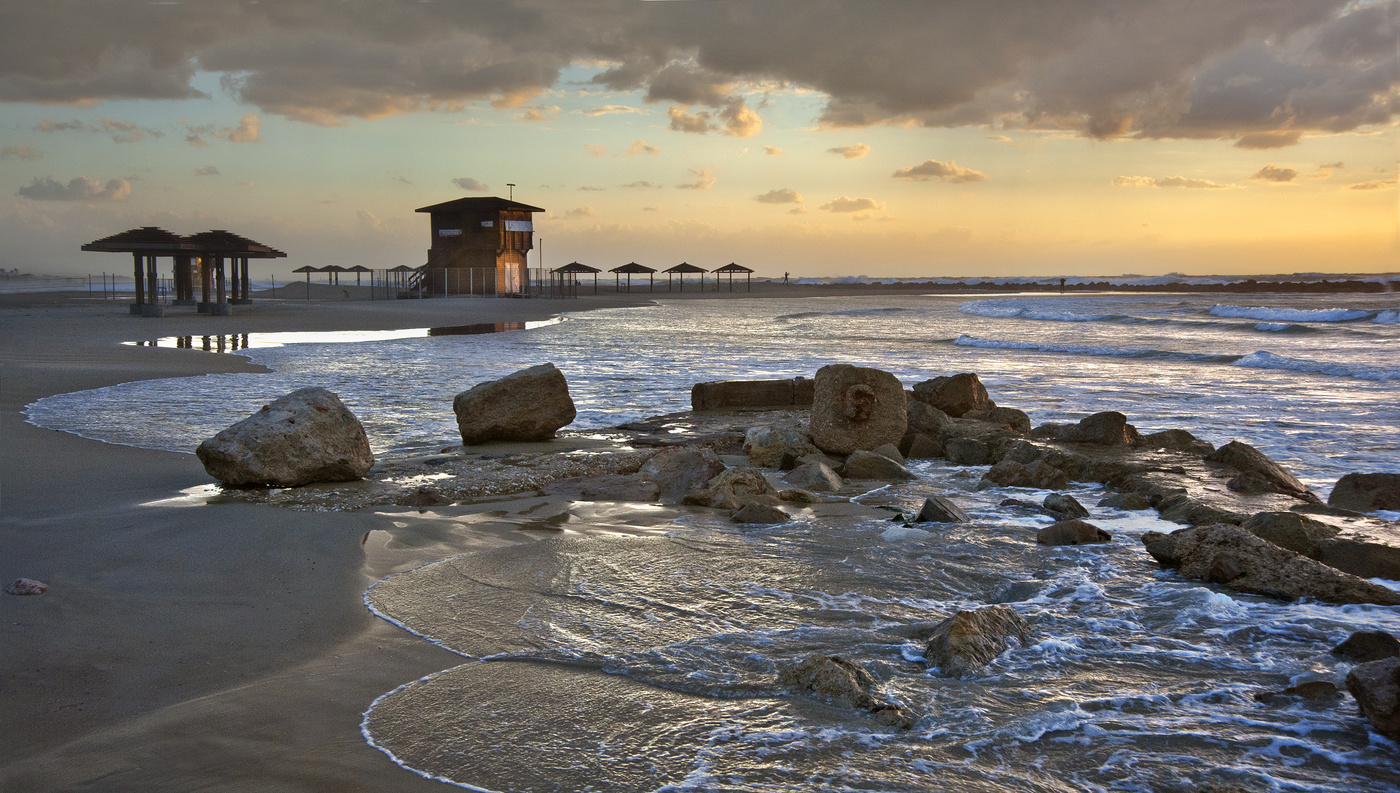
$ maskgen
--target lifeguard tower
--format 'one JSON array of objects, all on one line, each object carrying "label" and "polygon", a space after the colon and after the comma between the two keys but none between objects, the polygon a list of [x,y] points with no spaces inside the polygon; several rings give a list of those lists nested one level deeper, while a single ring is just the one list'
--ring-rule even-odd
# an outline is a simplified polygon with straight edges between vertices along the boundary
[{"label": "lifeguard tower", "polygon": [[424,290],[433,294],[519,295],[524,293],[528,285],[527,254],[533,247],[533,213],[546,211],[541,208],[497,197],[468,197],[420,208],[416,212],[429,214],[431,222],[431,243],[422,282]]}]

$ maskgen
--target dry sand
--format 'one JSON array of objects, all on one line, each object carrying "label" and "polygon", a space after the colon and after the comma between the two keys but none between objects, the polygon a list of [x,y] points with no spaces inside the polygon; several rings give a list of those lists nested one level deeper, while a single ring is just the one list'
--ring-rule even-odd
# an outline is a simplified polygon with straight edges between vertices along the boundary
[{"label": "dry sand", "polygon": [[374,698],[410,680],[457,664],[461,659],[371,616],[360,602],[363,589],[376,578],[469,547],[528,541],[529,534],[505,529],[462,531],[460,525],[404,509],[405,515],[297,512],[247,503],[211,503],[181,495],[212,483],[194,456],[104,444],[25,424],[20,410],[38,397],[136,380],[233,371],[263,371],[240,356],[119,344],[165,336],[301,330],[386,329],[542,319],[553,314],[626,301],[447,300],[255,304],[230,317],[207,317],[178,307],[162,320],[130,317],[124,304],[42,294],[0,296],[0,523],[0,579],[37,578],[51,587],[37,597],[0,596],[0,791],[85,790],[441,790],[442,786],[403,771],[365,743],[359,732],[360,715]]}]

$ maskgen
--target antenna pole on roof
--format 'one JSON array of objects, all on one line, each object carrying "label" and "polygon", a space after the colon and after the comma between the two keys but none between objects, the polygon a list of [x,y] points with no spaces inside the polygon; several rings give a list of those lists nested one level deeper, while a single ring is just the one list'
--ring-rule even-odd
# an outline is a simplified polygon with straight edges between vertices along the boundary
[{"label": "antenna pole on roof", "polygon": [[513,200],[513,189],[516,185],[513,183],[508,183],[507,185],[509,189],[509,200]]}]

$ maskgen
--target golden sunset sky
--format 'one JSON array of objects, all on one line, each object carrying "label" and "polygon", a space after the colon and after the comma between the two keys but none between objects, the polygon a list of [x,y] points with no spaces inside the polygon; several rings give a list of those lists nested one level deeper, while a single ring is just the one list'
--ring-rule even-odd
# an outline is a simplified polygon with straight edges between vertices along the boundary
[{"label": "golden sunset sky", "polygon": [[413,209],[467,195],[507,195],[549,210],[535,221],[546,267],[576,260],[606,269],[633,260],[661,268],[685,260],[710,268],[735,260],[767,275],[955,276],[1388,272],[1400,269],[1400,202],[1396,187],[1400,93],[1400,3],[1335,0],[1107,0],[936,2],[793,0],[661,2],[512,0],[204,2],[6,0],[0,20],[0,268],[74,275],[127,269],[120,256],[80,252],[80,244],[132,227],[155,224],[182,234],[224,227],[289,252],[257,275],[305,265],[420,266],[429,241],[427,219]]}]

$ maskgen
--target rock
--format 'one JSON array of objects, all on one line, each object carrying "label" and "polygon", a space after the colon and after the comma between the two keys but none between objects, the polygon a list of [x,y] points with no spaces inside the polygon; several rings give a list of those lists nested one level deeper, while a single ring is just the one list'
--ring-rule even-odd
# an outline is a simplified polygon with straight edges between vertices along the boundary
[{"label": "rock", "polygon": [[20,577],[6,586],[4,590],[6,594],[21,596],[35,596],[43,594],[49,588],[46,583],[33,579]]},{"label": "rock", "polygon": [[1073,425],[1046,422],[1032,429],[1031,434],[1033,438],[1045,440],[1058,440],[1061,435],[1069,430]]},{"label": "rock", "polygon": [[743,448],[744,453],[749,457],[749,465],[759,467],[780,467],[786,455],[796,458],[819,451],[804,432],[793,428],[768,426],[750,428],[746,433]]},{"label": "rock", "polygon": [[1319,503],[1302,503],[1289,506],[1288,510],[1302,514],[1311,514],[1338,517],[1354,518],[1365,517],[1365,513],[1350,510]]},{"label": "rock", "polygon": [[639,473],[642,478],[656,483],[660,500],[666,503],[680,503],[686,495],[707,485],[710,480],[727,469],[716,453],[708,448],[690,447],[675,447],[659,452],[642,465]]},{"label": "rock", "polygon": [[1389,658],[1360,664],[1347,673],[1346,683],[1348,690],[1356,700],[1362,712],[1369,720],[1372,728],[1378,733],[1393,741],[1400,742],[1400,658]]},{"label": "rock", "polygon": [[823,366],[815,377],[815,394],[810,420],[810,433],[816,446],[829,454],[846,455],[857,450],[868,450],[887,443],[898,443],[907,430],[907,408],[903,387],[894,375],[877,369],[857,367],[845,364]]},{"label": "rock", "polygon": [[797,488],[784,489],[777,492],[777,496],[780,501],[799,504],[807,504],[822,503],[822,498],[818,495],[808,490]]},{"label": "rock", "polygon": [[1340,530],[1325,523],[1290,512],[1260,512],[1250,517],[1241,524],[1243,528],[1257,536],[1279,546],[1318,560],[1322,558],[1321,545],[1336,536]]},{"label": "rock", "polygon": [[1032,462],[1025,467],[1025,472],[1029,487],[1045,490],[1053,490],[1065,487],[1069,481],[1068,474],[1043,459]]},{"label": "rock", "polygon": [[915,523],[935,522],[940,523],[967,523],[972,519],[959,507],[948,498],[941,496],[933,496],[926,498],[920,510],[914,519]]},{"label": "rock", "polygon": [[884,444],[869,451],[875,454],[881,455],[901,465],[905,464],[905,459],[896,444]]},{"label": "rock", "polygon": [[1378,510],[1400,511],[1400,473],[1348,473],[1338,480],[1327,500],[1329,506],[1361,512],[1370,512]]},{"label": "rock", "polygon": [[753,408],[812,405],[812,389],[810,380],[799,377],[792,379],[737,381],[721,381],[698,383],[691,388],[692,410],[717,410],[731,408]]},{"label": "rock", "polygon": [[1252,446],[1236,441],[1232,441],[1204,458],[1207,462],[1215,463],[1238,471],[1241,475],[1229,481],[1226,486],[1243,493],[1277,492],[1314,502],[1320,500],[1293,475]]},{"label": "rock", "polygon": [[1031,424],[1028,414],[1018,409],[1007,407],[996,407],[990,410],[985,420],[991,423],[1006,426],[1015,431],[1029,433],[1031,429]]},{"label": "rock", "polygon": [[1388,633],[1379,630],[1355,632],[1341,643],[1332,649],[1331,653],[1352,662],[1362,663],[1400,656],[1400,640]]},{"label": "rock", "polygon": [[991,464],[991,452],[987,444],[982,441],[970,438],[955,437],[948,440],[944,446],[944,456],[954,464],[971,466]]},{"label": "rock", "polygon": [[943,456],[943,445],[934,439],[922,433],[910,431],[905,434],[898,445],[898,450],[905,459],[930,459]]},{"label": "rock", "polygon": [[1215,451],[1215,447],[1209,443],[1198,439],[1188,431],[1180,429],[1170,429],[1142,436],[1142,445],[1147,448],[1161,449],[1182,452],[1205,457]]},{"label": "rock", "polygon": [[961,610],[935,626],[925,649],[925,657],[928,664],[939,669],[944,676],[959,676],[978,671],[1007,649],[1007,638],[1014,637],[1023,644],[1030,634],[1029,625],[1010,606],[998,604],[971,611]]},{"label": "rock", "polygon": [[776,503],[776,489],[768,482],[759,469],[748,467],[726,469],[711,479],[703,488],[691,492],[683,498],[683,504],[719,508],[736,509],[754,501],[756,497],[769,497]]},{"label": "rock", "polygon": [[909,400],[906,405],[907,415],[907,430],[923,434],[933,437],[937,437],[948,429],[952,424],[951,420],[946,413],[922,401],[916,400]]},{"label": "rock", "polygon": [[1108,543],[1112,539],[1110,534],[1096,526],[1078,519],[1060,521],[1038,531],[1036,538],[1038,544],[1057,546]]},{"label": "rock", "polygon": [[874,677],[860,665],[839,656],[813,654],[799,663],[783,667],[779,672],[779,683],[805,693],[815,694],[837,705],[869,711],[883,724],[909,730],[913,723],[895,704],[877,699],[875,695],[879,685]]},{"label": "rock", "polygon": [[1162,519],[1172,522],[1189,525],[1203,525],[1225,523],[1238,525],[1244,522],[1248,516],[1208,505],[1191,498],[1184,493],[1176,493],[1162,499],[1156,506]]},{"label": "rock", "polygon": [[1254,700],[1274,706],[1286,706],[1297,698],[1312,702],[1321,703],[1334,701],[1340,697],[1340,691],[1334,683],[1327,681],[1310,681],[1281,690],[1277,692],[1262,692],[1255,695]]},{"label": "rock", "polygon": [[812,462],[799,466],[786,474],[783,480],[795,487],[814,492],[833,492],[840,489],[844,482],[825,462]]},{"label": "rock", "polygon": [[998,584],[989,596],[988,602],[996,604],[1003,603],[1022,602],[1036,597],[1042,590],[1044,586],[1040,581],[1013,581],[1007,580]]},{"label": "rock", "polygon": [[521,441],[541,441],[553,438],[556,430],[571,423],[577,414],[563,375],[551,362],[515,372],[497,380],[481,383],[457,395],[453,401],[453,408],[464,445],[472,445],[494,440]]},{"label": "rock", "polygon": [[767,525],[786,523],[792,518],[787,513],[775,506],[757,503],[749,503],[734,510],[731,514],[731,520],[736,523],[744,524]]},{"label": "rock", "polygon": [[407,506],[419,508],[423,508],[451,503],[451,499],[443,495],[438,489],[428,485],[423,485],[396,499],[394,503],[399,506]]},{"label": "rock", "polygon": [[939,377],[916,384],[913,389],[914,399],[928,404],[953,417],[961,417],[969,411],[979,409],[989,410],[996,407],[977,375],[973,373],[963,373],[947,377]]},{"label": "rock", "polygon": [[856,450],[847,458],[840,473],[846,479],[868,479],[892,482],[911,481],[918,478],[902,465],[882,455],[869,451]]},{"label": "rock", "polygon": [[999,506],[1026,509],[1039,513],[1043,511],[1040,505],[1032,502],[1014,498],[1008,498],[999,502]]},{"label": "rock", "polygon": [[1070,443],[1080,443],[1107,446],[1127,446],[1136,445],[1141,442],[1141,437],[1135,427],[1129,424],[1125,415],[1115,411],[1106,411],[1091,415],[1058,434],[1057,440]]},{"label": "rock", "polygon": [[1045,510],[1062,519],[1073,518],[1089,518],[1091,513],[1069,494],[1052,493],[1043,500],[1042,506]]},{"label": "rock", "polygon": [[1239,526],[1227,524],[1193,526],[1166,534],[1147,532],[1142,539],[1149,553],[1166,568],[1177,568],[1184,577],[1220,584],[1236,591],[1291,600],[1306,597],[1337,604],[1368,603],[1383,605],[1400,605],[1400,593],[1333,568],[1259,538]]},{"label": "rock", "polygon": [[1005,446],[1001,456],[1002,460],[1011,460],[1026,465],[1043,458],[1047,455],[1048,450],[1028,441],[1020,440]]},{"label": "rock", "polygon": [[1148,499],[1136,493],[1118,493],[1098,501],[1097,506],[1127,511],[1133,511],[1150,509],[1152,505]]},{"label": "rock", "polygon": [[635,475],[604,475],[588,477],[577,477],[559,480],[545,484],[541,491],[548,495],[563,495],[575,500],[586,501],[654,502],[660,499],[660,491],[657,482]]},{"label": "rock", "polygon": [[1064,472],[1042,459],[1034,461],[1028,466],[1012,460],[1004,460],[994,465],[983,476],[977,489],[984,489],[992,486],[1032,488],[1053,490],[1064,487],[1068,484],[1068,477]]},{"label": "rock", "polygon": [[1380,543],[1354,539],[1337,538],[1321,543],[1319,561],[1362,578],[1383,578],[1389,580],[1400,580],[1400,548]]},{"label": "rock", "polygon": [[366,474],[374,462],[363,426],[335,394],[324,388],[312,387],[297,390],[270,403],[248,418],[232,425],[201,444],[195,452],[208,473],[224,484],[238,487],[263,485],[289,487],[318,482],[358,480]]}]

